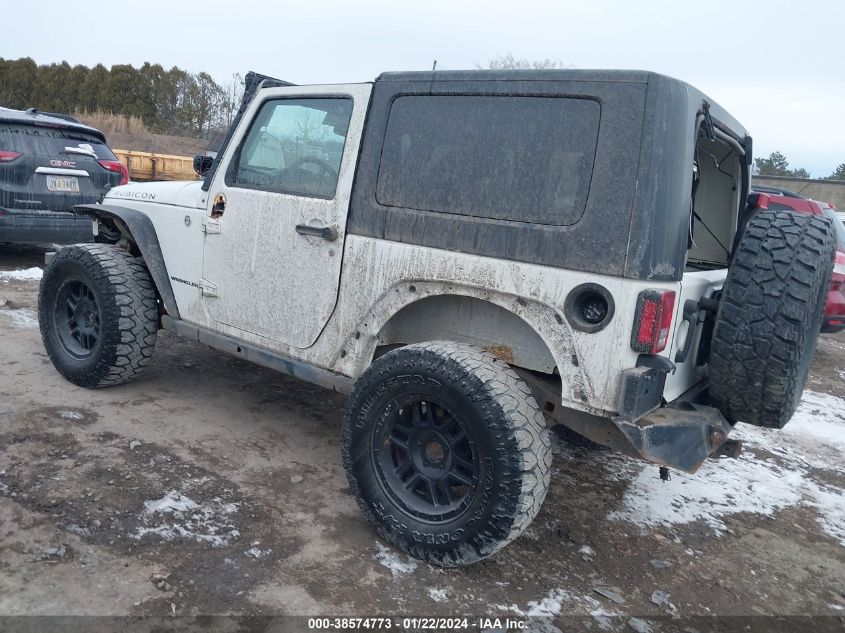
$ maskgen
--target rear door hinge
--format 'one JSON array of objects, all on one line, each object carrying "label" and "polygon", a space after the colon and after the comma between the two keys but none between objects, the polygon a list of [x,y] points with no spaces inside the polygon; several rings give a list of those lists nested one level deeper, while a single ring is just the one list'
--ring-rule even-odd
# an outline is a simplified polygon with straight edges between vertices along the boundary
[{"label": "rear door hinge", "polygon": [[207,234],[221,234],[221,228],[220,221],[216,219],[205,216],[203,217],[202,226],[203,231]]},{"label": "rear door hinge", "polygon": [[202,295],[208,297],[217,297],[217,285],[203,278],[204,279],[200,279],[200,286]]}]

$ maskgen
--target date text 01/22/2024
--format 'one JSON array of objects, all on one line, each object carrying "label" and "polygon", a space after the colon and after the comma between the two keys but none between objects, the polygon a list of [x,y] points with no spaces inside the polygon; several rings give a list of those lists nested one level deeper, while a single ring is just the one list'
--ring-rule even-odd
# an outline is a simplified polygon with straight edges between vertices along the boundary
[{"label": "date text 01/22/2024", "polygon": [[335,630],[356,631],[389,630],[393,629],[413,631],[428,630],[444,630],[448,631],[477,629],[482,631],[491,629],[509,631],[525,629],[526,620],[509,618],[487,617],[472,618],[464,617],[406,617],[402,618],[382,617],[341,617],[337,618],[323,617],[308,619],[308,630]]}]

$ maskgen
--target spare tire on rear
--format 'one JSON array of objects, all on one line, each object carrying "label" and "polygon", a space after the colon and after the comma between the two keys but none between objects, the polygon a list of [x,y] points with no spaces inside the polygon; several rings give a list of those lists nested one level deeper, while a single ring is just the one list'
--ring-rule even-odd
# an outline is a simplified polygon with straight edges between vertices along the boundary
[{"label": "spare tire on rear", "polygon": [[781,428],[790,420],[800,400],[815,350],[831,275],[835,248],[834,229],[825,217],[782,211],[760,211],[750,220],[735,252],[722,292],[711,344],[710,373],[710,392],[713,402],[731,422],[740,421],[764,427]]}]

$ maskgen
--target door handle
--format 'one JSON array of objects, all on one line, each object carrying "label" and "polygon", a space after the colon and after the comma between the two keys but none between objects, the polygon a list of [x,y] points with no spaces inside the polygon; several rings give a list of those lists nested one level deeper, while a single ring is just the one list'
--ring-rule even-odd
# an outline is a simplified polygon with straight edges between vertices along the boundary
[{"label": "door handle", "polygon": [[302,235],[306,235],[315,236],[328,241],[335,241],[338,237],[338,232],[336,227],[332,226],[313,226],[300,224],[295,227],[296,232]]}]

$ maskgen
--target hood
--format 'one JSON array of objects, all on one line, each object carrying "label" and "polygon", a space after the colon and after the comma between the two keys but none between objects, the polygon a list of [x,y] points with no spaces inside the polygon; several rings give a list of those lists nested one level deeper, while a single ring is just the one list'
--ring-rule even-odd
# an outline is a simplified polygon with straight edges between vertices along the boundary
[{"label": "hood", "polygon": [[198,181],[174,182],[155,182],[133,183],[113,188],[109,190],[104,199],[103,203],[115,203],[121,200],[129,200],[143,202],[147,202],[191,208],[206,208],[207,193],[202,190],[202,181]]}]

